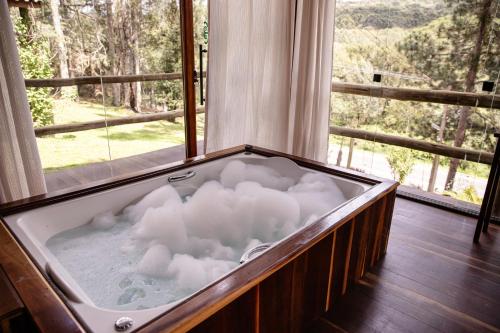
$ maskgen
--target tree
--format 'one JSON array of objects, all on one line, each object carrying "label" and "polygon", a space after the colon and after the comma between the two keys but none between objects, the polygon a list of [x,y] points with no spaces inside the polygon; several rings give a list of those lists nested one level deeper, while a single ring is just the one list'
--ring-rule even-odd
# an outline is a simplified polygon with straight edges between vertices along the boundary
[{"label": "tree", "polygon": [[[22,71],[25,78],[51,78],[53,73],[51,66],[51,57],[48,39],[41,35],[34,25],[29,24],[26,16],[21,18],[16,18],[13,20]],[[31,113],[35,126],[43,126],[53,124],[54,120],[52,95],[49,88],[27,88],[27,95]]]},{"label": "tree", "polygon": [[[110,75],[118,75],[117,66],[115,46],[115,30],[113,17],[114,13],[113,8],[113,0],[106,0],[106,19],[107,31],[108,53],[107,51],[109,61],[110,69],[109,68]],[[115,83],[116,84],[112,84],[112,105],[116,106],[120,106],[120,85]]]},{"label": "tree", "polygon": [[386,157],[392,172],[394,180],[396,180],[401,183],[403,183],[411,172],[415,163],[415,155],[412,150],[407,149],[398,147],[389,147],[388,152],[387,157]]},{"label": "tree", "polygon": [[[62,28],[60,12],[59,11],[59,0],[50,0],[51,13],[52,19],[52,23],[55,33],[56,46],[57,54],[59,65],[59,73],[61,78],[69,78],[68,61],[68,56],[65,39],[64,33]],[[70,88],[63,88],[62,90],[63,94],[70,94],[74,90]]]},{"label": "tree", "polygon": [[[488,38],[491,19],[492,0],[482,0],[481,5],[477,7],[477,2],[469,0],[445,0],[451,9],[451,15],[443,17],[432,22],[425,28],[415,30],[397,46],[413,64],[432,78],[432,87],[436,89],[448,88],[454,90],[472,92],[474,90],[481,58],[487,51],[484,45]],[[463,107],[452,111],[459,113],[449,119],[455,130],[452,138],[454,146],[460,147],[464,144],[466,128],[471,118],[471,107]],[[459,162],[457,159],[451,159],[450,166],[446,183],[446,189],[452,189]],[[495,62],[485,59],[484,64],[486,72],[494,70]],[[497,42],[489,51],[499,46]]]},{"label": "tree", "polygon": [[[461,19],[457,18],[459,15],[476,11],[477,20],[479,21],[479,26],[475,35],[475,43],[469,58],[469,65],[465,83],[465,92],[471,92],[474,90],[476,78],[483,46],[492,18],[492,0],[483,0],[482,5],[479,12],[472,1],[459,1],[457,5],[455,15],[453,20],[458,27],[462,26]],[[464,143],[466,127],[469,120],[471,110],[471,106],[465,106],[460,109],[459,118],[455,134],[454,147],[461,147]],[[458,167],[459,159],[452,159],[447,177],[445,189],[450,191],[453,187],[454,181]]]},{"label": "tree", "polygon": [[[140,0],[131,1],[130,9],[131,31],[131,60],[132,70],[133,74],[140,74],[140,55],[139,36],[141,29],[141,9],[142,9]],[[131,107],[134,111],[139,112],[141,111],[142,95],[140,82],[135,82],[132,84],[131,95]]]}]

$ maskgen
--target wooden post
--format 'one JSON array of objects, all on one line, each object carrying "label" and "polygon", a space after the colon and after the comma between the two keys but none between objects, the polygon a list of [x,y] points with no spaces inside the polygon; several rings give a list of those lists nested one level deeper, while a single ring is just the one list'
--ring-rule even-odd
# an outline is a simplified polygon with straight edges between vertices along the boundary
[{"label": "wooden post", "polygon": [[336,165],[339,166],[341,165],[342,157],[342,149],[343,147],[344,137],[342,137],[339,150],[337,158]]},{"label": "wooden post", "polygon": [[353,154],[355,138],[351,138],[349,142],[349,150],[347,163],[346,167],[349,168],[351,167],[352,160]]},{"label": "wooden post", "polygon": [[492,215],[497,218],[500,218],[500,185],[498,188],[497,186],[497,191],[496,191],[494,200],[493,202]]},{"label": "wooden post", "polygon": [[[433,161],[430,177],[427,191],[430,192],[434,192],[434,189],[438,171],[439,165],[440,156],[439,155],[435,155]],[[442,143],[444,138],[444,131],[446,126],[446,122],[448,110],[449,106],[445,104],[443,107],[443,111],[439,130],[438,137],[438,143]]]},{"label": "wooden post", "polygon": [[197,155],[196,123],[196,98],[194,85],[195,81],[194,72],[195,74],[194,55],[193,10],[193,4],[192,0],[180,0],[180,12],[181,34],[182,61],[183,69],[183,79],[185,123],[185,137],[186,157],[189,158]]}]

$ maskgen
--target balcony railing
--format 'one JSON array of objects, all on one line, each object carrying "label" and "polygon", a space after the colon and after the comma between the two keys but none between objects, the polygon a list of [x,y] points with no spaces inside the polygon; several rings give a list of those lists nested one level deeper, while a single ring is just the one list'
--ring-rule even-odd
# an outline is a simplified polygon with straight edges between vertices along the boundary
[{"label": "balcony railing", "polygon": [[[377,85],[367,85],[337,82],[332,82],[332,92],[345,94],[365,96],[375,98],[391,99],[409,101],[446,104],[458,106],[470,106],[494,109],[500,109],[500,95],[477,93],[466,93],[451,91],[384,87]],[[355,139],[362,140],[406,148],[441,156],[476,162],[488,165],[492,163],[493,154],[486,151],[455,147],[429,141],[394,135],[390,135],[358,129],[335,126],[330,126],[330,134],[351,138],[350,152],[351,157]],[[160,120],[175,121],[175,119],[184,115],[184,110],[173,110],[160,112],[146,113],[123,117],[67,124],[62,124],[39,127],[35,128],[35,136],[40,137],[57,134],[89,130],[135,123],[151,122]],[[182,73],[157,73],[155,74],[81,77],[66,79],[25,79],[26,87],[57,87],[78,85],[138,82],[168,80],[182,80]],[[203,107],[198,107],[197,114],[205,111]]]},{"label": "balcony railing", "polygon": [[[481,107],[500,109],[500,95],[472,93],[466,93],[450,91],[396,88],[368,85],[334,82],[332,86],[332,92],[390,99]],[[331,126],[329,133],[346,137],[397,146],[447,157],[455,158],[487,164],[491,164],[493,156],[490,152],[455,147],[401,136],[389,135],[351,128]],[[63,133],[81,131],[127,124],[149,122],[161,120],[173,121],[178,117],[183,117],[183,110],[170,111],[136,115],[132,116],[85,122],[47,126],[35,128],[35,133],[38,137]],[[56,87],[76,85],[121,83],[143,81],[178,80],[182,78],[182,73],[161,73],[157,74],[82,77],[66,79],[25,79],[26,87]],[[204,107],[197,108],[197,113],[204,113]]]}]

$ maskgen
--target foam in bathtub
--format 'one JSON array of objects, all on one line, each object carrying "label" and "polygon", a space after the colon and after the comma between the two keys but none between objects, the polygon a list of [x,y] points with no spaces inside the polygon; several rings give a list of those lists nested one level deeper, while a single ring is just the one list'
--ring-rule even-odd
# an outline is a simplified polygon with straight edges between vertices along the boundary
[{"label": "foam in bathtub", "polygon": [[150,247],[146,252],[139,263],[137,268],[137,272],[148,275],[153,276],[163,277],[167,275],[167,270],[170,264],[171,260],[171,255],[169,249],[165,245],[159,244],[155,244]]},{"label": "foam in bathtub", "polygon": [[330,177],[322,174],[306,173],[297,184],[289,188],[288,192],[298,203],[300,207],[301,217],[302,220],[313,220],[311,217],[322,215],[331,209],[346,201],[345,197],[341,191]]},{"label": "foam in bathtub", "polygon": [[220,277],[237,266],[237,263],[233,261],[218,260],[206,257],[198,259],[186,254],[175,254],[171,263],[168,268],[168,274],[175,279],[177,288],[191,293],[197,290]]},{"label": "foam in bathtub", "polygon": [[109,229],[113,227],[116,224],[117,220],[115,216],[114,216],[112,212],[108,211],[97,215],[93,218],[91,222],[91,226],[97,229]]},{"label": "foam in bathtub", "polygon": [[129,216],[130,219],[135,220],[139,220],[144,214],[148,209],[153,208],[159,207],[163,205],[167,202],[175,202],[180,203],[181,199],[178,193],[173,187],[169,185],[165,185],[151,192],[145,196],[136,204],[129,206],[125,208],[124,213]]},{"label": "foam in bathtub", "polygon": [[275,170],[269,167],[260,165],[245,164],[243,161],[235,160],[228,163],[221,173],[220,177],[220,181],[223,186],[233,188],[239,183],[245,181],[252,181],[257,182],[263,186],[268,188],[285,191],[296,182],[291,178],[282,176]]},{"label": "foam in bathtub", "polygon": [[141,219],[133,228],[133,236],[138,239],[147,240],[161,240],[161,242],[167,244],[169,248],[172,252],[183,252],[186,246],[188,237],[185,225],[182,216],[183,206],[182,208],[182,203],[178,202],[167,201],[163,206],[155,208],[148,208]]},{"label": "foam in bathtub", "polygon": [[127,310],[150,308],[176,301],[191,294],[236,267],[242,254],[247,250],[261,243],[272,243],[278,241],[347,200],[331,178],[322,174],[297,172],[297,177],[283,177],[275,169],[259,165],[246,164],[240,161],[231,161],[211,180],[205,182],[190,197],[182,198],[172,185],[163,186],[151,192],[136,203],[125,208],[122,214],[115,216],[109,213],[100,214],[89,224],[59,234],[48,240],[47,246],[97,306],[110,309]]}]

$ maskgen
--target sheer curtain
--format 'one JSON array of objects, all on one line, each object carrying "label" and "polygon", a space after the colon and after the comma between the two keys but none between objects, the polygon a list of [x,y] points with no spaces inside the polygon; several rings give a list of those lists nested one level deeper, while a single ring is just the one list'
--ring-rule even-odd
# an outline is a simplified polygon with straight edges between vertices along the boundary
[{"label": "sheer curtain", "polygon": [[32,120],[25,90],[24,81],[20,66],[15,38],[7,4],[7,0],[0,0],[0,202],[7,202],[47,192],[34,133]]},{"label": "sheer curtain", "polygon": [[335,0],[218,0],[209,2],[209,58],[207,86],[206,149],[209,152],[244,143],[253,144],[326,162],[327,155],[328,137],[329,104],[331,80]]}]

